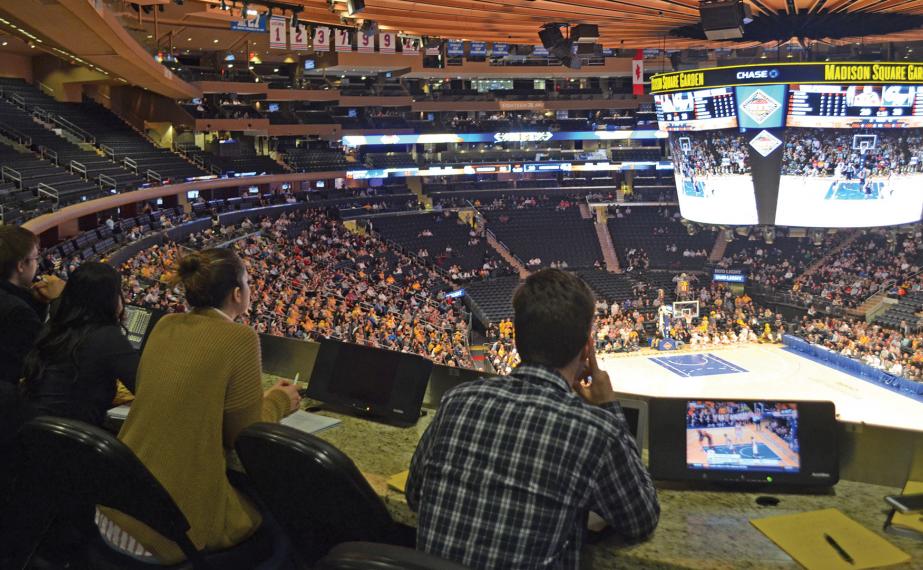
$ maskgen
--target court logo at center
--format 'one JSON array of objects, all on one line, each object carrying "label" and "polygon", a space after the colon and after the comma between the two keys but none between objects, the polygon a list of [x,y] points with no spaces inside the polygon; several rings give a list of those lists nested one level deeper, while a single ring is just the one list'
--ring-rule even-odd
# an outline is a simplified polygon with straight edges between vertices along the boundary
[{"label": "court logo at center", "polygon": [[777,101],[761,89],[757,89],[746,98],[740,105],[741,110],[756,123],[761,125],[774,113],[781,108],[781,103]]},{"label": "court logo at center", "polygon": [[767,131],[762,129],[749,143],[752,147],[764,157],[766,157],[782,144],[782,141]]}]

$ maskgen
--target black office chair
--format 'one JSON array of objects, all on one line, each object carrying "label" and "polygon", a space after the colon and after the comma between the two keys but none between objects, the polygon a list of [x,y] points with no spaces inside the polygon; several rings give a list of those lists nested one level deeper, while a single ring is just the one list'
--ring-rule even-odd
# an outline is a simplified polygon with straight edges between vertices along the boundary
[{"label": "black office chair", "polygon": [[348,456],[332,445],[314,436],[281,424],[258,423],[250,426],[241,432],[235,444],[239,456],[249,478],[259,495],[280,525],[286,529],[304,564],[313,564],[337,544],[353,541],[377,542],[413,547],[415,543],[415,530],[392,520],[385,506]]},{"label": "black office chair", "polygon": [[[22,427],[19,437],[24,455],[24,476],[30,479],[28,503],[46,511],[44,518],[47,522],[59,515],[78,512],[91,514],[94,505],[106,506],[131,516],[177,544],[187,558],[186,562],[168,567],[172,569],[204,569],[251,568],[273,556],[273,537],[262,529],[242,543],[229,549],[211,552],[199,551],[188,536],[189,523],[170,495],[128,447],[107,431],[75,420],[45,416],[33,419]],[[143,562],[118,552],[106,545],[94,527],[86,529],[89,561],[93,568],[114,569],[135,569],[168,568]]]},{"label": "black office chair", "polygon": [[405,547],[384,544],[364,542],[351,542],[341,544],[335,547],[315,566],[315,570],[470,570],[466,566],[420,551]]}]

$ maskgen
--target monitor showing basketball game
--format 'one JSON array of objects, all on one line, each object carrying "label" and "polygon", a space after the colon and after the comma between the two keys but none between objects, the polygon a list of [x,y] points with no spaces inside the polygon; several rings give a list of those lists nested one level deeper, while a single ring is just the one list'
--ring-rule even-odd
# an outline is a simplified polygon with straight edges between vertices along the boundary
[{"label": "monitor showing basketball game", "polygon": [[746,225],[758,223],[757,210],[750,162],[751,154],[746,138],[735,129],[709,131],[670,132],[670,142],[680,211],[684,218],[702,223]]},{"label": "monitor showing basketball game", "polygon": [[707,470],[779,472],[798,473],[801,465],[798,438],[798,406],[794,403],[751,401],[688,401],[686,416],[686,466],[693,470]]},{"label": "monitor showing basketball game", "polygon": [[708,400],[689,397],[685,398],[653,398],[650,402],[650,472],[658,480],[709,483],[762,485],[831,486],[839,480],[836,412],[833,402],[740,398],[717,398]]},{"label": "monitor showing basketball game", "polygon": [[775,221],[776,225],[814,227],[870,227],[919,222],[923,205],[923,135],[919,129],[892,128],[788,128],[785,133],[785,145]]}]

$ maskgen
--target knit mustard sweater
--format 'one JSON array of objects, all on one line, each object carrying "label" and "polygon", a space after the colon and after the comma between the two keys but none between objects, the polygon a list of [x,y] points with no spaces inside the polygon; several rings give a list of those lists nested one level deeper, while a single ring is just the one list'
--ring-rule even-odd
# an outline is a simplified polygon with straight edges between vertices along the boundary
[{"label": "knit mustard sweater", "polygon": [[[231,322],[219,311],[207,309],[184,314],[169,315],[160,320],[149,337],[138,369],[136,398],[118,436],[140,459],[171,495],[191,524],[190,537],[199,549],[223,549],[239,543],[251,535],[262,522],[258,511],[231,486],[227,478],[225,452],[232,449],[237,435],[247,426],[260,421],[276,422],[288,412],[289,398],[283,391],[273,390],[264,399],[261,384],[261,356],[258,334],[249,327]],[[177,563],[185,558],[177,546],[145,525],[117,511],[101,509],[106,516],[135,538],[163,564]]]}]

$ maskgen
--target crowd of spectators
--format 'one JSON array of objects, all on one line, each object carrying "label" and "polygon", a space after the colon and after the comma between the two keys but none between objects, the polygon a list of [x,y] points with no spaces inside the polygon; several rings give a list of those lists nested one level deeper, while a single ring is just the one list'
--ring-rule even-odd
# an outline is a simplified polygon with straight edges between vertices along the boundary
[{"label": "crowd of spectators", "polygon": [[749,282],[771,289],[790,291],[796,277],[800,276],[814,263],[827,253],[843,237],[841,233],[826,236],[817,246],[808,238],[781,238],[774,244],[768,244],[754,235],[750,236],[745,246],[724,257],[718,264],[719,267],[746,270]]},{"label": "crowd of spectators", "polygon": [[[247,321],[259,332],[304,339],[329,338],[423,355],[438,363],[453,366],[472,366],[467,343],[468,317],[463,308],[444,295],[446,287],[438,273],[412,257],[395,251],[375,237],[351,234],[332,213],[321,210],[309,210],[300,214],[284,214],[274,221],[264,219],[259,222],[260,234],[247,233],[231,245],[247,264],[250,273],[253,304]],[[174,311],[182,311],[181,294],[168,281],[186,244],[166,244],[141,251],[124,265],[127,302],[147,305]]]},{"label": "crowd of spectators", "polygon": [[800,276],[792,286],[792,291],[806,303],[819,300],[838,307],[855,308],[867,298],[895,282],[902,282],[921,271],[919,260],[921,255],[921,230],[894,237],[884,230],[874,231],[857,239],[828,262],[809,275]]},{"label": "crowd of spectators", "polygon": [[838,353],[894,375],[923,383],[923,337],[907,328],[903,331],[891,329],[859,320],[828,317],[805,316],[795,329],[795,334],[814,344],[822,346]]}]

